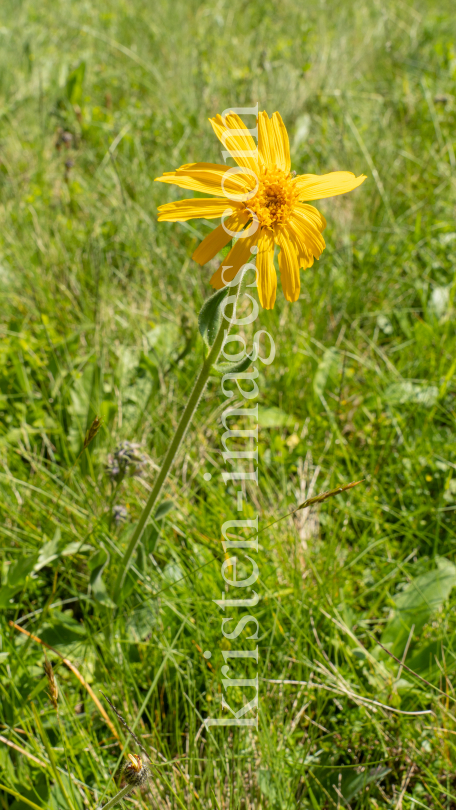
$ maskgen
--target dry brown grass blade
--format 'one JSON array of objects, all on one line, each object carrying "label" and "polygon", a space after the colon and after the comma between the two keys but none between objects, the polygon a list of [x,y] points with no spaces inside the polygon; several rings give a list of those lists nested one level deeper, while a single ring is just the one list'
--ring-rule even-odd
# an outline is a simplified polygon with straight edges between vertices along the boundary
[{"label": "dry brown grass blade", "polygon": [[9,740],[2,735],[0,735],[0,741],[15,750],[22,754],[34,762],[42,767],[47,768],[49,764],[41,760],[29,752],[25,749]]},{"label": "dry brown grass blade", "polygon": [[52,705],[56,711],[58,707],[58,687],[55,678],[53,668],[51,662],[47,658],[45,651],[45,656],[44,669],[49,685],[49,695]]},{"label": "dry brown grass blade", "polygon": [[20,626],[9,620],[9,625],[57,655],[67,667],[74,674],[81,684],[86,690],[94,702],[103,718],[120,744],[120,739],[116,729],[101,703],[90,686],[73,663],[66,658],[57,650],[39,638]]}]

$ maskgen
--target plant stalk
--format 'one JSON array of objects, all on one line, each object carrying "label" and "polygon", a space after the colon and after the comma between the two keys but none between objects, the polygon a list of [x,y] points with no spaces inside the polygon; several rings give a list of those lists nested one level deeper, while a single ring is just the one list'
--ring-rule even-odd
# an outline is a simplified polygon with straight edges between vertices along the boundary
[{"label": "plant stalk", "polygon": [[119,791],[115,796],[104,805],[99,807],[98,810],[109,810],[117,804],[124,798],[130,794],[134,789],[134,785],[127,784],[124,788]]},{"label": "plant stalk", "polygon": [[[222,315],[220,326],[213,344],[204,362],[186,406],[183,412],[175,434],[167,452],[151,492],[121,562],[119,573],[114,588],[114,601],[117,603],[134,553],[143,533],[150,515],[155,505],[194,415],[209,378],[212,367],[216,363],[224,342],[224,333],[226,326],[225,319]],[[240,283],[233,291],[237,297],[239,293]],[[234,302],[233,309],[234,314],[236,305]]]}]

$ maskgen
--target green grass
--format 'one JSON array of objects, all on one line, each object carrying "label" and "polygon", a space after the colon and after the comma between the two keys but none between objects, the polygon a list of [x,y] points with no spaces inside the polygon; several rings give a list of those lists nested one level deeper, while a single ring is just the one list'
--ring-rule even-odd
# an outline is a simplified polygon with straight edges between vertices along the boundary
[{"label": "green grass", "polygon": [[[49,700],[42,647],[10,626],[12,620],[71,660],[99,699],[103,690],[136,729],[155,764],[150,788],[126,801],[143,807],[282,808],[448,808],[456,807],[454,525],[456,498],[454,271],[456,256],[455,194],[456,58],[454,13],[450,2],[327,3],[170,0],[93,3],[4,0],[0,22],[0,220],[0,497],[2,552],[0,694],[2,808],[91,808],[113,795],[121,749],[88,692],[55,654],[49,651],[60,689],[58,718]],[[259,665],[260,703],[258,733],[220,729],[199,733],[202,717],[221,716],[222,650],[234,645],[222,636],[220,554],[220,524],[238,516],[234,491],[222,483],[220,378],[213,377],[164,493],[174,506],[144,537],[116,608],[111,599],[120,561],[204,355],[196,315],[210,292],[208,267],[201,269],[189,258],[209,224],[156,224],[156,205],[187,195],[152,180],[187,161],[220,161],[220,148],[206,119],[228,107],[257,102],[261,109],[280,111],[291,135],[293,168],[300,174],[346,169],[369,177],[357,192],[317,204],[327,218],[326,251],[303,276],[300,301],[290,306],[279,292],[274,312],[261,311],[256,326],[273,334],[277,351],[274,364],[260,369],[259,487],[250,491],[250,514],[264,527],[304,499],[314,476],[314,493],[363,477],[364,484],[260,535]],[[140,443],[150,459],[144,478],[127,478],[115,489],[104,471],[107,457],[123,439]],[[76,463],[86,431],[97,413],[105,420],[95,440]],[[118,527],[112,517],[113,505],[125,506],[129,519]],[[407,716],[365,702],[375,700],[405,713],[432,710],[433,714]],[[404,670],[381,649],[379,641],[401,659],[409,641]],[[122,741],[126,732],[106,707]],[[213,652],[209,667],[199,650]]]}]

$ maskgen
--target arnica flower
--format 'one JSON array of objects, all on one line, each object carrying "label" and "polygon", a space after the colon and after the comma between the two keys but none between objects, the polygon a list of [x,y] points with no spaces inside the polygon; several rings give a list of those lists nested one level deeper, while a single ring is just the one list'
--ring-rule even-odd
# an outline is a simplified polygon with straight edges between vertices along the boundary
[{"label": "arnica flower", "polygon": [[159,221],[183,221],[195,218],[211,219],[222,217],[222,223],[206,236],[193,254],[193,259],[202,266],[211,259],[235,237],[243,231],[243,238],[236,238],[233,247],[211,279],[213,288],[220,289],[233,280],[242,266],[252,260],[251,253],[256,253],[257,283],[260,302],[265,309],[273,308],[276,296],[277,279],[274,264],[274,245],[279,247],[278,261],[283,291],[287,300],[293,302],[298,299],[300,291],[300,268],[307,269],[320,256],[326,245],[322,233],[327,223],[321,213],[307,202],[349,192],[363,183],[366,178],[346,171],[338,171],[323,175],[296,175],[291,170],[288,134],[279,113],[275,112],[271,118],[264,111],[258,115],[258,147],[248,129],[238,115],[230,113],[224,119],[219,115],[209,121],[227,153],[239,164],[235,167],[206,163],[187,164],[172,172],[166,172],[158,181],[213,195],[209,198],[186,199],[159,206]]}]

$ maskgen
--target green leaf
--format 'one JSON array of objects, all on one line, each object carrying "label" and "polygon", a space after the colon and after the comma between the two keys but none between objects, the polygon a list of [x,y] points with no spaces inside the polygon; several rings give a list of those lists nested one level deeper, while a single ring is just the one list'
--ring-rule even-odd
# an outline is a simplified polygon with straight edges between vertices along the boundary
[{"label": "green leaf", "polygon": [[341,792],[347,802],[352,800],[360,791],[364,789],[370,784],[384,778],[391,770],[390,768],[381,766],[372,769],[367,772],[364,772],[346,780],[342,779]]},{"label": "green leaf", "polygon": [[198,324],[200,333],[208,347],[212,346],[219,329],[221,321],[221,313],[220,308],[223,300],[227,295],[230,289],[229,287],[225,287],[215,292],[203,305],[198,317]]},{"label": "green leaf", "polygon": [[413,579],[395,599],[395,610],[382,636],[382,642],[395,656],[400,657],[406,645],[412,626],[415,626],[414,633],[418,634],[436,611],[440,609],[449,596],[452,589],[456,584],[456,566],[445,558],[436,558],[437,568]]},{"label": "green leaf", "polygon": [[172,500],[165,500],[158,506],[154,516],[155,521],[161,520],[176,506]]},{"label": "green leaf", "polygon": [[44,544],[41,548],[38,559],[34,567],[34,571],[37,572],[50,563],[62,556],[70,556],[77,553],[83,553],[92,550],[92,546],[77,541],[73,541],[63,548],[59,548],[60,540],[60,530],[57,530],[52,540]]},{"label": "green leaf", "polygon": [[40,634],[41,639],[52,646],[57,648],[64,652],[71,649],[71,645],[83,643],[86,639],[86,627],[76,620],[68,613],[53,611],[52,620],[44,626]]},{"label": "green leaf", "polygon": [[258,773],[258,784],[261,792],[266,798],[270,800],[271,804],[274,804],[277,798],[277,791],[276,787],[274,783],[273,776],[269,769],[260,769]]},{"label": "green leaf", "polygon": [[223,374],[230,373],[246,371],[253,362],[248,354],[246,357],[241,360],[237,362],[229,363],[231,362],[224,362],[214,365],[214,370]]},{"label": "green leaf", "polygon": [[106,550],[101,547],[89,562],[89,569],[91,570],[90,581],[91,590],[93,598],[102,605],[114,609],[115,605],[108,594],[106,586],[102,578],[102,574],[111,557]]},{"label": "green leaf", "polygon": [[14,565],[10,569],[8,573],[7,585],[13,588],[22,586],[26,578],[33,570],[37,561],[38,555],[28,555],[19,558]]},{"label": "green leaf", "polygon": [[20,557],[13,566],[9,568],[7,579],[4,587],[0,588],[0,608],[6,608],[9,604],[10,600],[14,597],[16,593],[20,592],[23,588],[28,575],[34,570],[39,556],[35,554]]},{"label": "green leaf", "polygon": [[384,393],[384,398],[386,402],[392,405],[414,404],[429,408],[435,405],[437,401],[439,391],[436,385],[424,385],[407,381],[396,383],[389,386]]},{"label": "green leaf", "polygon": [[7,586],[0,588],[0,609],[4,609],[8,607],[11,599],[22,589],[23,585],[13,587]]},{"label": "green leaf", "polygon": [[407,656],[407,664],[412,670],[431,682],[438,682],[441,677],[441,664],[443,664],[443,658],[444,652],[441,639],[430,642],[423,647],[417,644],[416,649],[411,656]]},{"label": "green leaf", "polygon": [[126,600],[133,590],[135,586],[137,581],[137,577],[129,570],[126,576],[123,584],[122,589],[119,595],[116,599],[116,604],[119,606]]},{"label": "green leaf", "polygon": [[287,427],[292,428],[298,420],[293,416],[286,413],[284,411],[277,407],[264,408],[260,406],[258,410],[258,423],[260,427],[270,428],[283,427]]},{"label": "green leaf", "polygon": [[157,604],[153,602],[147,602],[134,609],[128,616],[126,620],[126,629],[127,637],[135,643],[140,642],[147,638],[156,627],[159,619],[159,610]]},{"label": "green leaf", "polygon": [[149,524],[144,531],[143,537],[141,539],[141,543],[142,543],[147,554],[154,553],[156,545],[160,532],[160,530],[153,525]]},{"label": "green leaf", "polygon": [[61,535],[60,529],[57,529],[54,535],[53,539],[43,544],[40,551],[34,570],[38,571],[58,557],[58,547]]},{"label": "green leaf", "polygon": [[93,579],[91,576],[91,587],[92,595],[95,600],[106,607],[115,608],[115,605],[109,596],[106,586],[102,578],[102,569],[96,569],[93,573]]},{"label": "green leaf", "polygon": [[72,556],[73,554],[80,553],[80,554],[89,552],[94,548],[88,544],[82,544],[78,541],[73,541],[59,551],[59,556]]}]

